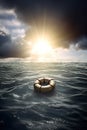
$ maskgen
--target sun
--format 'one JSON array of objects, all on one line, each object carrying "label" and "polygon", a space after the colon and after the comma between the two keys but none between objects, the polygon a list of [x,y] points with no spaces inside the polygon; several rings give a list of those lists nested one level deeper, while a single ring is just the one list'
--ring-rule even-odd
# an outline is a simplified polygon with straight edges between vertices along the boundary
[{"label": "sun", "polygon": [[48,40],[44,38],[40,38],[37,40],[36,41],[33,47],[32,48],[32,53],[34,54],[41,55],[45,55],[49,53],[52,49],[51,45],[50,45]]}]

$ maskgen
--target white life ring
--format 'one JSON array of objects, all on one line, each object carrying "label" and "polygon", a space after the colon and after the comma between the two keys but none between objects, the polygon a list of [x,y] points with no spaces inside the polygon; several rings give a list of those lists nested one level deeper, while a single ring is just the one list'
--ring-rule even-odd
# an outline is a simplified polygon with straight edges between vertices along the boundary
[{"label": "white life ring", "polygon": [[39,92],[48,92],[54,89],[55,87],[55,83],[53,79],[47,78],[39,78],[41,79],[37,79],[34,84],[35,91],[36,90]]}]

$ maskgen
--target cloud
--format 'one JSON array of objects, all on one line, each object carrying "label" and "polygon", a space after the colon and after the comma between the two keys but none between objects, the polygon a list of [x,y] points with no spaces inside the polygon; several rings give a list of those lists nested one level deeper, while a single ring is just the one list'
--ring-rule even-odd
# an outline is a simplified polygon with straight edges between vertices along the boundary
[{"label": "cloud", "polygon": [[2,31],[0,31],[0,46],[4,46],[2,45],[4,44],[11,41],[10,36],[8,35],[6,35],[6,33]]},{"label": "cloud", "polygon": [[87,38],[83,38],[79,40],[76,44],[76,48],[79,49],[87,50]]},{"label": "cloud", "polygon": [[29,51],[30,47],[29,46],[25,46],[27,45],[21,40],[21,43],[20,40],[18,42],[17,40],[15,41],[12,40],[9,34],[4,33],[6,32],[0,31],[0,58],[13,57],[25,57],[29,56]]},{"label": "cloud", "polygon": [[17,16],[14,10],[15,9],[9,9],[11,10],[5,9],[0,9],[0,29],[3,30],[11,35],[12,38],[16,38],[15,39],[20,37],[21,38],[25,36],[25,33],[27,26],[17,18]]},{"label": "cloud", "polygon": [[[26,0],[23,1],[19,0],[12,1],[6,0],[1,0],[1,5],[2,5],[7,8],[14,9],[15,9],[16,12],[19,18],[23,20],[26,23],[37,27],[37,29],[41,28],[45,23],[45,30],[47,31],[49,30],[53,32],[55,39],[60,38],[64,38],[64,40],[67,39],[72,41],[73,40],[77,38],[82,36],[83,35],[87,35],[87,7],[86,9],[87,1],[85,0],[76,0],[78,1],[70,0],[66,0],[68,1],[62,0]],[[67,47],[66,43],[64,46],[66,45],[66,47]]]},{"label": "cloud", "polygon": [[[23,38],[28,41],[33,39],[36,35],[38,31],[38,34],[43,35],[43,32],[49,37],[51,38],[51,44],[55,46],[56,48],[60,47],[65,48],[69,48],[72,44],[77,49],[81,49],[86,50],[87,48],[87,44],[86,40],[87,34],[87,9],[86,4],[87,6],[87,1],[85,0],[76,0],[78,1],[70,0],[66,0],[68,1],[62,0],[23,0],[25,1],[20,0],[16,0],[12,1],[8,0],[0,0],[0,29],[3,30],[1,34],[0,35],[0,57],[25,57],[29,56],[30,46],[26,44],[27,43],[22,40],[17,40]],[[83,40],[81,39],[84,35],[85,39]]]},{"label": "cloud", "polygon": [[55,49],[54,51],[56,58],[55,58],[58,63],[58,61],[62,62],[66,61],[66,62],[70,61],[68,62],[87,62],[87,51],[85,50],[79,49],[78,51],[72,44],[69,49],[59,48]]},{"label": "cloud", "polygon": [[27,44],[23,41],[23,37],[25,36],[25,32],[27,27],[24,23],[19,20],[18,19],[16,14],[14,10],[15,9],[4,9],[0,8],[0,58],[13,57],[28,57],[29,55],[29,47],[30,49],[29,45],[25,45]]}]

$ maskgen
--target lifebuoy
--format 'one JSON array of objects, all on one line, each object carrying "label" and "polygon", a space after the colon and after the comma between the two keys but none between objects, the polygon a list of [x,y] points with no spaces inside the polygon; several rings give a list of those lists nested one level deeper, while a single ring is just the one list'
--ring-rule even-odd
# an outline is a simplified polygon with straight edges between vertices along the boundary
[{"label": "lifebuoy", "polygon": [[55,83],[53,79],[47,78],[39,78],[41,79],[37,79],[34,84],[35,91],[36,90],[39,92],[48,92],[54,89],[55,85]]}]

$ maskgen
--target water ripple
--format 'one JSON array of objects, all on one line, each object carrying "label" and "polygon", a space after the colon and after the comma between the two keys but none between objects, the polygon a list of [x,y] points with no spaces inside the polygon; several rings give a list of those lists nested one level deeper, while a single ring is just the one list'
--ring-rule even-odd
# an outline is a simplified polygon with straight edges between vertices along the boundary
[{"label": "water ripple", "polygon": [[[86,130],[87,128],[87,63],[37,63],[13,62],[3,63],[4,62],[0,63],[0,124],[3,124],[3,127],[7,130],[11,129],[12,130],[16,130],[18,127],[22,130],[45,130],[43,129],[50,130]],[[41,77],[49,77],[53,78],[56,82],[56,86],[54,91],[50,93],[45,94],[39,93],[35,93],[33,85],[35,80]]]}]

